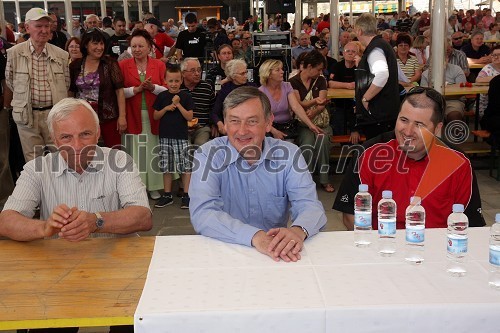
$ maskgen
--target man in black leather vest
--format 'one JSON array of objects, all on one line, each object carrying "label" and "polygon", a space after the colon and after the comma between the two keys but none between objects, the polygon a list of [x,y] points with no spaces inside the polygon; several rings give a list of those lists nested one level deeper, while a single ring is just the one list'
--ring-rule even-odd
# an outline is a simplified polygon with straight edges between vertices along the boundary
[{"label": "man in black leather vest", "polygon": [[372,15],[367,13],[361,15],[356,22],[354,30],[357,35],[359,40],[366,48],[363,55],[359,60],[355,74],[355,88],[357,127],[365,134],[368,139],[376,136],[382,133],[393,129],[400,105],[397,62],[395,53],[391,47],[382,37],[377,35],[377,19]]}]

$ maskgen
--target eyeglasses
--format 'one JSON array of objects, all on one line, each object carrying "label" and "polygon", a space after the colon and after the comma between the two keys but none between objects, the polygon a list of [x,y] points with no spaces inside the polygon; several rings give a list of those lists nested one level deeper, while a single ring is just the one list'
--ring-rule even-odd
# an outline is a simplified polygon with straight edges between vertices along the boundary
[{"label": "eyeglasses", "polygon": [[183,71],[185,72],[192,73],[190,74],[201,73],[202,71],[202,69],[200,68],[194,68],[192,69]]},{"label": "eyeglasses", "polygon": [[437,104],[440,118],[441,120],[446,106],[446,102],[443,96],[438,92],[432,88],[418,86],[412,88],[408,91],[406,95],[405,100],[410,96],[412,95],[425,93],[427,97]]},{"label": "eyeglasses", "polygon": [[462,37],[456,37],[452,39],[454,40],[457,41],[455,40],[460,40],[464,38]]},{"label": "eyeglasses", "polygon": [[80,45],[70,45],[69,44],[68,49],[80,49]]},{"label": "eyeglasses", "polygon": [[410,45],[405,43],[402,43],[398,44],[398,47],[409,47]]},{"label": "eyeglasses", "polygon": [[491,54],[491,58],[496,59],[496,58],[500,58],[500,53],[495,53],[497,54]]},{"label": "eyeglasses", "polygon": [[246,76],[248,72],[248,70],[243,71],[238,73],[234,73],[237,75]]}]

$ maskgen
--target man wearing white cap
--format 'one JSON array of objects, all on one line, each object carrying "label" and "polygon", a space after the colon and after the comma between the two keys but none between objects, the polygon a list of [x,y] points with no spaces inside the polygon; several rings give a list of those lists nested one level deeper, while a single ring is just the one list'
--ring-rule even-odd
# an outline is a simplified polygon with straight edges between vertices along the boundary
[{"label": "man wearing white cap", "polygon": [[26,162],[42,155],[45,147],[53,143],[50,137],[46,122],[47,115],[54,104],[66,97],[70,82],[68,64],[69,54],[65,51],[47,42],[52,38],[51,26],[52,18],[42,8],[32,8],[26,13],[25,24],[27,31],[30,35],[29,39],[9,49],[7,53],[8,57],[6,68],[6,85],[12,92],[12,98],[11,102],[13,118],[17,125],[24,155]]}]

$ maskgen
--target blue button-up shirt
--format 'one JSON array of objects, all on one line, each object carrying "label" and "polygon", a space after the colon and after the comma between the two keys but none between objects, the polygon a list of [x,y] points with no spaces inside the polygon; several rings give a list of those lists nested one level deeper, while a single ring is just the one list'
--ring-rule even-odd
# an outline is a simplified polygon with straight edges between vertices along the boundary
[{"label": "blue button-up shirt", "polygon": [[291,143],[266,137],[263,143],[264,148],[260,159],[250,166],[229,142],[228,137],[219,137],[205,144],[195,153],[193,171],[189,189],[191,221],[197,233],[227,242],[252,246],[251,241],[256,232],[260,230],[267,231],[272,228],[285,227],[291,217],[292,226],[300,226],[305,228],[310,236],[316,235],[326,223],[326,217],[323,206],[318,199],[315,185],[299,148]]}]

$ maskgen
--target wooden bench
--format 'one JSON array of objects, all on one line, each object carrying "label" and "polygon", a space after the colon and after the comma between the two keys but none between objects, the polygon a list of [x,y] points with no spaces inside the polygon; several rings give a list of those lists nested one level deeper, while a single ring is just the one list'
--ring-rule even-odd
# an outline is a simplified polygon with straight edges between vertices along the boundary
[{"label": "wooden bench", "polygon": [[[352,153],[345,149],[352,145],[350,142],[350,135],[331,135],[330,138],[330,142],[334,144],[340,144],[340,148],[338,145],[332,145],[330,152],[330,160],[339,161],[342,159],[346,159],[351,157]],[[365,141],[367,136],[361,135],[359,140],[359,144]]]},{"label": "wooden bench", "polygon": [[489,154],[491,151],[491,146],[485,142],[467,142],[463,143],[458,146],[464,153],[468,155],[477,154]]},{"label": "wooden bench", "polygon": [[[350,142],[350,135],[333,135],[331,136],[330,137],[330,142],[332,143],[349,144]],[[366,137],[363,135],[361,135],[359,141],[359,143],[366,141]]]}]

